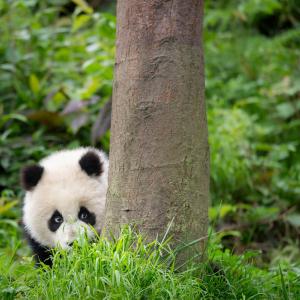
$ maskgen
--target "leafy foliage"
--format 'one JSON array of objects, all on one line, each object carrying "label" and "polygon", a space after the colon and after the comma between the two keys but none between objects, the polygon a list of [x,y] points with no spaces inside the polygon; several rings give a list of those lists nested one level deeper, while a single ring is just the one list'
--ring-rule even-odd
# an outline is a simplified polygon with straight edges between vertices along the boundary
[{"label": "leafy foliage", "polygon": [[[115,17],[108,14],[94,13],[79,5],[75,10],[72,16],[59,17],[64,7],[48,1],[1,1],[0,20],[1,33],[0,54],[0,110],[3,114],[0,121],[0,128],[1,132],[0,141],[1,168],[0,185],[4,188],[17,186],[18,172],[23,162],[28,162],[39,159],[53,149],[68,146],[72,147],[82,144],[90,144],[90,134],[88,130],[96,120],[99,109],[109,98],[111,94],[113,68],[115,23]],[[108,150],[107,140],[104,139],[101,145]]]},{"label": "leafy foliage", "polygon": [[[241,232],[240,237],[234,237],[233,245],[243,250],[247,245],[267,251],[283,242],[282,236],[289,236],[293,239],[299,239],[299,226],[297,222],[299,214],[299,164],[300,160],[299,151],[299,110],[300,106],[299,57],[299,7],[295,1],[282,1],[278,0],[262,1],[249,0],[245,1],[207,1],[205,25],[206,69],[206,86],[211,153],[212,173],[212,200],[215,207],[211,209],[214,211],[230,202],[235,211],[216,220],[219,229],[236,229]],[[270,244],[266,247],[266,239],[263,235],[269,237]],[[268,233],[272,227],[272,234]]]}]

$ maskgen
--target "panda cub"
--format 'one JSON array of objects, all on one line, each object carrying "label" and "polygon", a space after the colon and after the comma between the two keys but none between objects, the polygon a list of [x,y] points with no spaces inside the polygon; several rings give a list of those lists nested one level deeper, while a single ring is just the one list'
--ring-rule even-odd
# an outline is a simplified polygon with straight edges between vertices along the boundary
[{"label": "panda cub", "polygon": [[86,232],[88,238],[93,238],[95,234],[91,226],[93,226],[96,232],[100,233],[103,223],[107,188],[108,160],[104,153],[94,148],[80,148],[73,150],[67,150],[59,151],[41,160],[39,164],[24,167],[21,173],[21,178],[22,186],[26,191],[23,208],[23,223],[26,235],[33,252],[37,260],[51,266],[51,249],[57,246],[64,248],[69,248],[82,232]]}]

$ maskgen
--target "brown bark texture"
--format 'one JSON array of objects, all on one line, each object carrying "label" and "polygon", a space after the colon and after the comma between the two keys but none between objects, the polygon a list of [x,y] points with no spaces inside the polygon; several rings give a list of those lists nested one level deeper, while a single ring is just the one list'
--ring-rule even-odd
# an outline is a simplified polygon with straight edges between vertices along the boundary
[{"label": "brown bark texture", "polygon": [[203,0],[132,0],[128,1],[120,0],[117,5],[117,30],[115,76],[113,94],[109,186],[107,198],[105,228],[117,233],[121,224],[133,224],[151,240],[164,235],[169,224],[173,220],[170,231],[175,245],[197,239],[207,234],[209,185],[209,153],[204,95],[204,76],[202,36]]}]

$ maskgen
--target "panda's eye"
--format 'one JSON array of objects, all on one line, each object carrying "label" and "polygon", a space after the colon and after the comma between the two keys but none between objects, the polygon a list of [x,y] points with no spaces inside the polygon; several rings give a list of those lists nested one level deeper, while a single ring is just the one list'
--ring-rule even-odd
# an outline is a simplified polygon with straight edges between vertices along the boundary
[{"label": "panda's eye", "polygon": [[80,219],[87,219],[88,218],[88,214],[86,212],[82,212],[79,216]]},{"label": "panda's eye", "polygon": [[96,218],[95,214],[91,213],[86,207],[80,207],[80,210],[78,214],[78,218],[82,221],[86,223],[91,225],[95,225],[96,219]]},{"label": "panda's eye", "polygon": [[86,221],[89,217],[90,213],[89,212],[85,207],[81,207],[79,212],[78,214],[78,218],[83,221]]},{"label": "panda's eye", "polygon": [[60,216],[58,216],[54,218],[54,222],[57,223],[62,223],[63,222],[63,218]]},{"label": "panda's eye", "polygon": [[48,227],[50,230],[50,231],[54,232],[60,227],[64,220],[62,214],[57,210],[55,210],[52,215],[50,219],[48,221]]}]

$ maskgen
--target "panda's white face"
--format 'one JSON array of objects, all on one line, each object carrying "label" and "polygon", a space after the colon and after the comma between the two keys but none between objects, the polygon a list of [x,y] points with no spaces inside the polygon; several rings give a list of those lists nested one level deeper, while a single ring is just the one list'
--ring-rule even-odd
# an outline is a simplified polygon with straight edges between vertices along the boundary
[{"label": "panda's white face", "polygon": [[48,157],[40,162],[40,177],[38,180],[39,175],[33,175],[34,173],[39,173],[38,169],[30,169],[25,172],[23,181],[27,181],[27,190],[24,201],[23,214],[23,221],[26,230],[31,237],[40,244],[51,248],[59,245],[63,248],[68,248],[81,234],[85,232],[89,238],[93,237],[95,231],[100,232],[102,227],[103,223],[107,185],[108,161],[105,154],[95,149],[87,148],[81,148],[74,150],[70,150],[58,152]]}]

